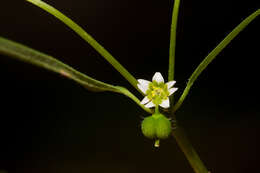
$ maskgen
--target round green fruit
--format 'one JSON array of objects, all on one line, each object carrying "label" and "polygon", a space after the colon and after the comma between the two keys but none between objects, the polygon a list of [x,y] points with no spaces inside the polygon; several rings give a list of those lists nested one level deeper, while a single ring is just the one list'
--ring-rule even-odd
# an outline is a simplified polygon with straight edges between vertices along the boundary
[{"label": "round green fruit", "polygon": [[172,128],[171,129],[171,124],[170,120],[165,117],[164,115],[159,113],[160,114],[154,114],[151,116],[147,117],[143,120],[141,125],[142,131],[142,132],[147,138],[154,139],[164,139],[168,138],[171,132]]},{"label": "round green fruit", "polygon": [[165,117],[166,116],[162,116],[160,117],[155,121],[157,121],[156,124],[156,135],[158,139],[164,139],[168,138],[171,133],[171,131],[172,129],[170,120]]},{"label": "round green fruit", "polygon": [[148,117],[146,117],[142,122],[141,127],[143,135],[148,138],[152,139],[156,138],[156,119],[155,121],[154,117],[150,116]]}]

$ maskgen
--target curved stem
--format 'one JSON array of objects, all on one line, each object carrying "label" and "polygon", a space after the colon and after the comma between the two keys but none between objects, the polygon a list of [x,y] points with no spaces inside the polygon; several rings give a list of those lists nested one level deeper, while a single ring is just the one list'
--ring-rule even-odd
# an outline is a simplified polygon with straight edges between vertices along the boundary
[{"label": "curved stem", "polygon": [[130,84],[134,87],[141,93],[142,93],[137,86],[137,80],[120,64],[105,48],[101,45],[90,35],[81,27],[69,18],[53,7],[46,3],[40,0],[25,0],[41,8],[47,12],[51,14],[57,18],[65,24],[74,31],[83,39],[88,43],[101,55],[121,74],[125,79],[129,81]]}]

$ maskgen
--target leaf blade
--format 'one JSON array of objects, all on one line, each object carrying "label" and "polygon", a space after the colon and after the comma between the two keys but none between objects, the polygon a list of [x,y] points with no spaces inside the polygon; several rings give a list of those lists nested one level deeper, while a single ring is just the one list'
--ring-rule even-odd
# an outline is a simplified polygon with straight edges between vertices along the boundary
[{"label": "leaf blade", "polygon": [[207,67],[216,57],[237,35],[246,27],[248,26],[248,24],[252,22],[256,17],[260,15],[260,8],[250,15],[245,19],[238,25],[221,41],[205,58],[199,65],[195,70],[190,77],[186,87],[183,92],[181,96],[177,102],[174,106],[172,111],[175,112],[181,106],[187,95],[188,94],[191,87],[200,74],[204,71]]},{"label": "leaf blade", "polygon": [[151,110],[146,108],[142,105],[140,104],[140,100],[137,98],[129,91],[125,88],[117,86],[115,86],[99,81],[88,76],[74,69],[68,65],[63,63],[60,61],[50,56],[45,54],[23,45],[4,38],[0,36],[0,54],[3,54],[22,61],[27,62],[40,67],[44,68],[53,72],[58,73],[65,77],[73,80],[88,89],[92,91],[100,92],[105,91],[109,91],[113,92],[120,93],[130,98],[146,111],[150,113],[151,113]]}]

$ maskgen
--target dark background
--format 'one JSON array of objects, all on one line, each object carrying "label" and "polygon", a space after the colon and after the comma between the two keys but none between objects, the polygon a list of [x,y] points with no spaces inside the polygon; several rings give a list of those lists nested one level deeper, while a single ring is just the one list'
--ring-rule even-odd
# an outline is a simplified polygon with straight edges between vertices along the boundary
[{"label": "dark background", "polygon": [[[91,172],[95,173],[106,172],[116,173],[149,172],[176,172],[189,173],[193,172],[173,138],[163,141],[159,149],[153,148],[153,142],[143,137],[140,130],[141,117],[149,115],[132,101],[122,95],[109,93],[92,93],[72,81],[37,67],[0,55],[0,72],[1,76],[0,91],[0,170],[20,173],[80,173]],[[177,115],[179,122],[186,130],[188,136],[207,167],[213,173],[236,173],[257,172],[259,168],[259,139],[259,79],[259,17],[249,25],[213,62],[197,80]],[[151,79],[157,70],[167,77],[169,35],[172,1],[124,0],[65,0],[48,1],[47,2],[63,12],[84,28],[109,51],[137,78]],[[0,35],[51,55],[96,79],[112,84],[126,86],[141,99],[143,98],[92,48],[62,23],[42,10],[22,0],[4,1],[0,3]],[[175,94],[179,96],[185,87],[188,78],[202,60],[233,28],[254,11],[260,7],[260,1],[233,1],[221,0],[201,1],[183,0],[180,9],[177,37],[176,85],[180,90]]]}]

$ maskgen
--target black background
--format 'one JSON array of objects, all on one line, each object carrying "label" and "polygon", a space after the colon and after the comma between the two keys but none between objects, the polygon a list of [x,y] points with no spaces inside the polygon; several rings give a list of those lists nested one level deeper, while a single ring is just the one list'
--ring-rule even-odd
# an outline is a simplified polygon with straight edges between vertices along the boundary
[{"label": "black background", "polygon": [[[92,93],[72,81],[53,73],[0,55],[1,88],[0,93],[0,170],[5,170],[9,172],[44,173],[48,172],[52,173],[119,172],[177,172],[188,173],[193,172],[174,139],[163,141],[159,149],[153,148],[153,142],[143,137],[140,130],[141,118],[148,115],[132,101],[122,95],[107,93]],[[207,167],[213,173],[231,173],[258,172],[258,159],[259,106],[259,17],[249,25],[209,66],[197,80],[177,115],[179,122],[186,130],[188,136]],[[124,0],[66,0],[47,1],[47,2],[63,12],[84,28],[109,51],[137,78],[151,79],[155,71],[160,71],[166,79],[168,67],[168,51],[172,1]],[[140,95],[92,48],[62,23],[42,10],[22,0],[4,1],[0,3],[0,35],[51,55],[96,79],[112,84],[126,86],[142,100]],[[260,7],[259,1],[233,1],[221,0],[201,1],[183,0],[180,9],[177,37],[176,76],[178,90],[177,97],[182,92],[189,76],[206,55],[238,24],[245,18]]]}]

